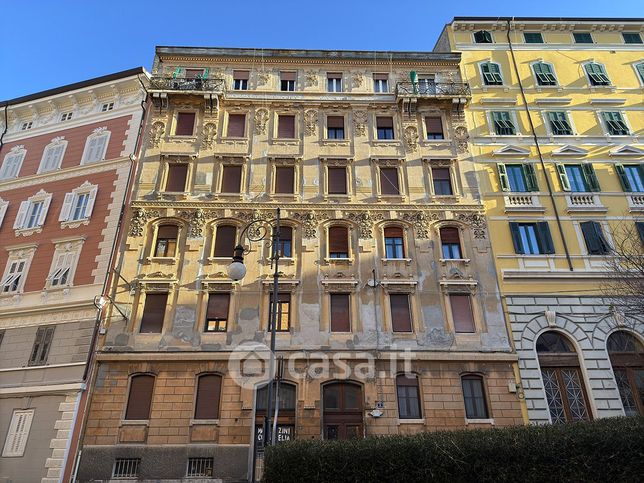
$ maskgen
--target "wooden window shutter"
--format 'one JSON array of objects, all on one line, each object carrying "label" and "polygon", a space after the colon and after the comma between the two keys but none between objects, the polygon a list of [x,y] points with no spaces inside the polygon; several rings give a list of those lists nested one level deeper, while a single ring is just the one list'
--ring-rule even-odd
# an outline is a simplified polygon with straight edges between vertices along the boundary
[{"label": "wooden window shutter", "polygon": [[384,229],[384,234],[385,238],[403,238],[403,230],[401,227],[393,226],[389,226]]},{"label": "wooden window shutter", "polygon": [[412,332],[412,325],[409,300],[409,294],[389,294],[391,313],[392,323],[392,330],[395,332]]},{"label": "wooden window shutter", "polygon": [[294,167],[290,166],[279,166],[281,167],[276,167],[275,172],[276,179],[275,182],[275,193],[282,194],[289,194],[294,193]]},{"label": "wooden window shutter", "polygon": [[393,118],[391,117],[378,117],[376,118],[377,124],[377,128],[393,128]]},{"label": "wooden window shutter", "polygon": [[440,229],[440,233],[441,243],[446,244],[460,244],[459,232],[458,228],[452,227],[445,227]]},{"label": "wooden window shutter", "polygon": [[177,120],[175,132],[175,135],[182,136],[189,136],[193,135],[196,113],[192,112],[181,112],[177,114]]},{"label": "wooden window shutter", "polygon": [[177,239],[178,233],[178,227],[175,225],[162,225],[158,227],[157,234],[157,238],[168,239]]},{"label": "wooden window shutter", "polygon": [[502,191],[511,191],[506,165],[503,163],[497,163],[497,167],[499,179],[499,181]]},{"label": "wooden window shutter", "polygon": [[221,390],[221,376],[213,374],[207,374],[199,377],[198,379],[195,406],[195,419],[209,419],[211,420],[219,418],[219,406]]},{"label": "wooden window shutter", "polygon": [[328,167],[328,194],[347,194],[347,175],[345,167]]},{"label": "wooden window shutter", "polygon": [[292,227],[288,226],[281,226],[280,229],[280,240],[283,241],[288,241],[292,240]]},{"label": "wooden window shutter", "polygon": [[295,115],[280,115],[278,118],[278,138],[283,138],[290,139],[295,138]]},{"label": "wooden window shutter", "polygon": [[239,193],[241,190],[241,184],[242,166],[236,165],[231,165],[227,166],[223,166],[222,184],[221,191],[223,193]]},{"label": "wooden window shutter", "polygon": [[327,119],[327,127],[330,128],[339,129],[343,129],[344,127],[344,117],[342,116],[328,116]]},{"label": "wooden window shutter", "polygon": [[456,332],[467,333],[472,333],[476,331],[473,316],[470,295],[454,294],[450,294],[450,302],[455,330]]},{"label": "wooden window shutter", "polygon": [[168,293],[162,293],[156,294],[150,293],[146,295],[141,323],[140,332],[143,333],[161,333],[167,304]]},{"label": "wooden window shutter", "polygon": [[167,179],[166,184],[166,191],[171,192],[184,192],[186,188],[186,184],[188,169],[188,164],[171,164],[169,166]]},{"label": "wooden window shutter", "polygon": [[350,294],[331,293],[330,296],[330,302],[331,308],[330,312],[331,320],[331,332],[348,332],[351,330],[350,325]]},{"label": "wooden window shutter", "polygon": [[348,234],[348,229],[343,226],[334,226],[329,228],[329,253],[345,253],[348,255],[349,251]]},{"label": "wooden window shutter", "polygon": [[442,121],[440,117],[427,117],[425,118],[427,133],[438,134],[442,134],[443,132]]},{"label": "wooden window shutter", "polygon": [[207,317],[209,320],[220,319],[228,319],[230,300],[230,293],[212,293],[209,294],[207,310]]},{"label": "wooden window shutter", "polygon": [[215,243],[213,251],[213,257],[232,257],[234,249],[236,245],[236,227],[231,225],[219,225],[216,230]]},{"label": "wooden window shutter", "polygon": [[228,118],[228,122],[227,137],[244,137],[245,133],[245,120],[246,116],[243,114],[229,114]]},{"label": "wooden window shutter", "polygon": [[138,375],[131,378],[129,395],[127,404],[125,420],[145,420],[149,419],[154,385],[154,376],[150,375]]},{"label": "wooden window shutter", "polygon": [[541,253],[546,254],[554,254],[555,252],[554,246],[550,231],[548,222],[546,221],[544,222],[536,222],[536,231],[539,245]]},{"label": "wooden window shutter", "polygon": [[373,75],[373,79],[376,80],[387,80],[388,78],[388,74],[378,73],[374,73]]},{"label": "wooden window shutter", "polygon": [[280,72],[280,80],[285,81],[295,81],[296,79],[297,73],[295,72]]},{"label": "wooden window shutter", "polygon": [[234,70],[233,73],[233,78],[236,80],[249,80],[249,71],[243,70]]},{"label": "wooden window shutter", "polygon": [[399,195],[400,193],[398,179],[398,168],[380,168],[380,176],[381,194],[388,195]]},{"label": "wooden window shutter", "polygon": [[450,181],[450,169],[448,168],[432,168],[432,176],[435,180],[446,181]]}]

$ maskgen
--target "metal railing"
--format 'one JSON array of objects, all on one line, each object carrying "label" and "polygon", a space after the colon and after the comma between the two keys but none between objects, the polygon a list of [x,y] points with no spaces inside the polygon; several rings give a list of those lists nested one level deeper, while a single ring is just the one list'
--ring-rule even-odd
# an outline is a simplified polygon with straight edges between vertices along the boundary
[{"label": "metal railing", "polygon": [[164,77],[152,77],[150,80],[150,90],[183,91],[212,92],[223,92],[225,84],[223,79],[182,78]]},{"label": "metal railing", "polygon": [[471,93],[469,85],[465,83],[447,82],[449,83],[439,82],[427,82],[421,81],[419,82],[400,82],[396,84],[396,95],[400,97],[471,97]]}]

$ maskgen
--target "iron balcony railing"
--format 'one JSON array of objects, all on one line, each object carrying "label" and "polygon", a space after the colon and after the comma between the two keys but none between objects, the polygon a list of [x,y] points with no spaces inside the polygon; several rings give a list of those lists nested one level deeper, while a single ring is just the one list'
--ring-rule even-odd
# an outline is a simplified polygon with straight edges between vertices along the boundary
[{"label": "iron balcony railing", "polygon": [[150,90],[157,91],[208,92],[213,92],[220,93],[224,91],[224,79],[183,78],[163,77],[152,77],[150,80]]},{"label": "iron balcony railing", "polygon": [[421,81],[417,82],[399,82],[396,86],[396,96],[401,97],[471,97],[470,87],[467,83],[447,82],[426,82]]}]

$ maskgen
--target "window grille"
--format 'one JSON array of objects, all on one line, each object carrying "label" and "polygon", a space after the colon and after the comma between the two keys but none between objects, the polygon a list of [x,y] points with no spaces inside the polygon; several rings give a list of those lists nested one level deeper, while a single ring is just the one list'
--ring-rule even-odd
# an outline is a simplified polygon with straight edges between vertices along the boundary
[{"label": "window grille", "polygon": [[112,476],[114,478],[138,478],[139,474],[139,470],[141,459],[139,458],[116,458],[113,469]]},{"label": "window grille", "polygon": [[186,477],[212,477],[213,475],[214,458],[202,457],[196,457],[194,458],[188,458],[187,468],[186,473]]}]

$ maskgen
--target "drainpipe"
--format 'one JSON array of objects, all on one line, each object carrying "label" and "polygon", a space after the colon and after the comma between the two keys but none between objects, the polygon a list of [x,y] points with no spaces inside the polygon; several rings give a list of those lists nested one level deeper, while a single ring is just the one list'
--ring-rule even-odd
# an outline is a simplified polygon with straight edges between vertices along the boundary
[{"label": "drainpipe", "polygon": [[512,20],[507,19],[507,30],[506,34],[515,73],[517,77],[522,98],[529,123],[532,135],[537,151],[541,166],[545,176],[547,189],[553,208],[559,233],[562,240],[568,266],[570,271],[574,270],[566,240],[564,234],[559,213],[546,167],[540,147],[539,141],[536,132],[532,119],[531,114],[524,90],[521,79],[516,60],[510,35],[511,25]]},{"label": "drainpipe", "polygon": [[4,103],[4,125],[5,123],[4,129],[1,135],[0,136],[0,151],[1,151],[4,144],[3,139],[8,129],[8,110],[9,102]]}]

